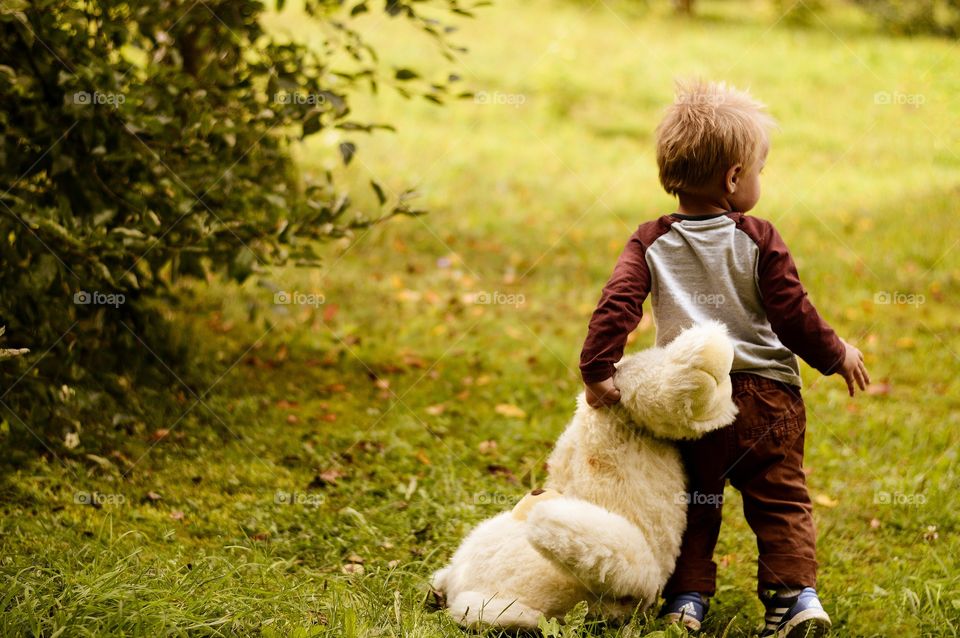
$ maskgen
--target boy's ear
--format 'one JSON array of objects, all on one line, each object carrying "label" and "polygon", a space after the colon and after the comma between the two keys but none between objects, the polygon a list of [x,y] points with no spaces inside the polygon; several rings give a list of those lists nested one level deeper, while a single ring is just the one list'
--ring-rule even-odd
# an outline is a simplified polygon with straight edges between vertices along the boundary
[{"label": "boy's ear", "polygon": [[725,176],[724,186],[728,194],[732,194],[735,193],[739,180],[740,174],[743,168],[742,164],[737,164],[729,168]]}]

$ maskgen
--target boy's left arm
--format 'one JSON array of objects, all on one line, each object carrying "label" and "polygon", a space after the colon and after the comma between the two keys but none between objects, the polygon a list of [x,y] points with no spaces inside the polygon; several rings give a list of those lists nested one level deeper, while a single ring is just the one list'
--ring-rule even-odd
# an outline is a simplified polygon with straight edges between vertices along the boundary
[{"label": "boy's left arm", "polygon": [[756,225],[753,229],[760,251],[757,275],[763,305],[772,328],[782,343],[810,365],[826,376],[839,372],[846,380],[852,397],[855,383],[863,390],[869,381],[860,351],[841,339],[821,316],[810,300],[800,280],[798,272],[788,248],[773,225],[756,218],[749,218]]}]

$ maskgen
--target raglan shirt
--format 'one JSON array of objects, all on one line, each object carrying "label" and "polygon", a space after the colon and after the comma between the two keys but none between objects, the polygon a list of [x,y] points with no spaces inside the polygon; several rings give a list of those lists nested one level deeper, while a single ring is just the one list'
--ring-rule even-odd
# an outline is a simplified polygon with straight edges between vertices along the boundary
[{"label": "raglan shirt", "polygon": [[629,334],[636,328],[642,316],[642,303],[650,295],[658,347],[667,344],[688,326],[714,319],[726,324],[734,347],[733,372],[745,372],[801,386],[797,355],[826,376],[840,369],[846,348],[833,329],[822,319],[808,297],[787,246],[770,222],[738,212],[695,218],[674,214],[642,224],[631,237],[618,261],[590,321],[579,365],[584,382],[595,383],[611,377],[622,354]]}]

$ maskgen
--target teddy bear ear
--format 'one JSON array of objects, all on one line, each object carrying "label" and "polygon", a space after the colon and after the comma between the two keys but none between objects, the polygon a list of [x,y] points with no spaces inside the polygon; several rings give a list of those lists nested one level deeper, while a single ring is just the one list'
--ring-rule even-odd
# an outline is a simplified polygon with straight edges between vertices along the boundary
[{"label": "teddy bear ear", "polygon": [[[732,365],[732,347],[726,326],[718,321],[709,321],[692,327],[685,330],[666,346],[667,351],[674,362],[691,367],[702,368],[706,365],[713,367],[718,361],[721,365],[728,356]],[[730,371],[728,366],[721,374]]]}]

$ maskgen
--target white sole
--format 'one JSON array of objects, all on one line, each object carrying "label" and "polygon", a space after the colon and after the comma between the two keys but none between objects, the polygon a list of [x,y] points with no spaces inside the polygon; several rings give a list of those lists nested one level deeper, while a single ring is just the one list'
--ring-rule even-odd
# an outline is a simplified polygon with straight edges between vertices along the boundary
[{"label": "white sole", "polygon": [[821,609],[809,609],[799,613],[787,623],[785,627],[776,634],[776,638],[821,638],[827,635],[832,625],[828,615]]},{"label": "white sole", "polygon": [[688,629],[692,631],[699,631],[701,627],[701,622],[692,617],[685,614],[675,613],[670,613],[663,616],[669,623],[673,624],[681,622],[681,615],[682,617],[682,624]]}]

